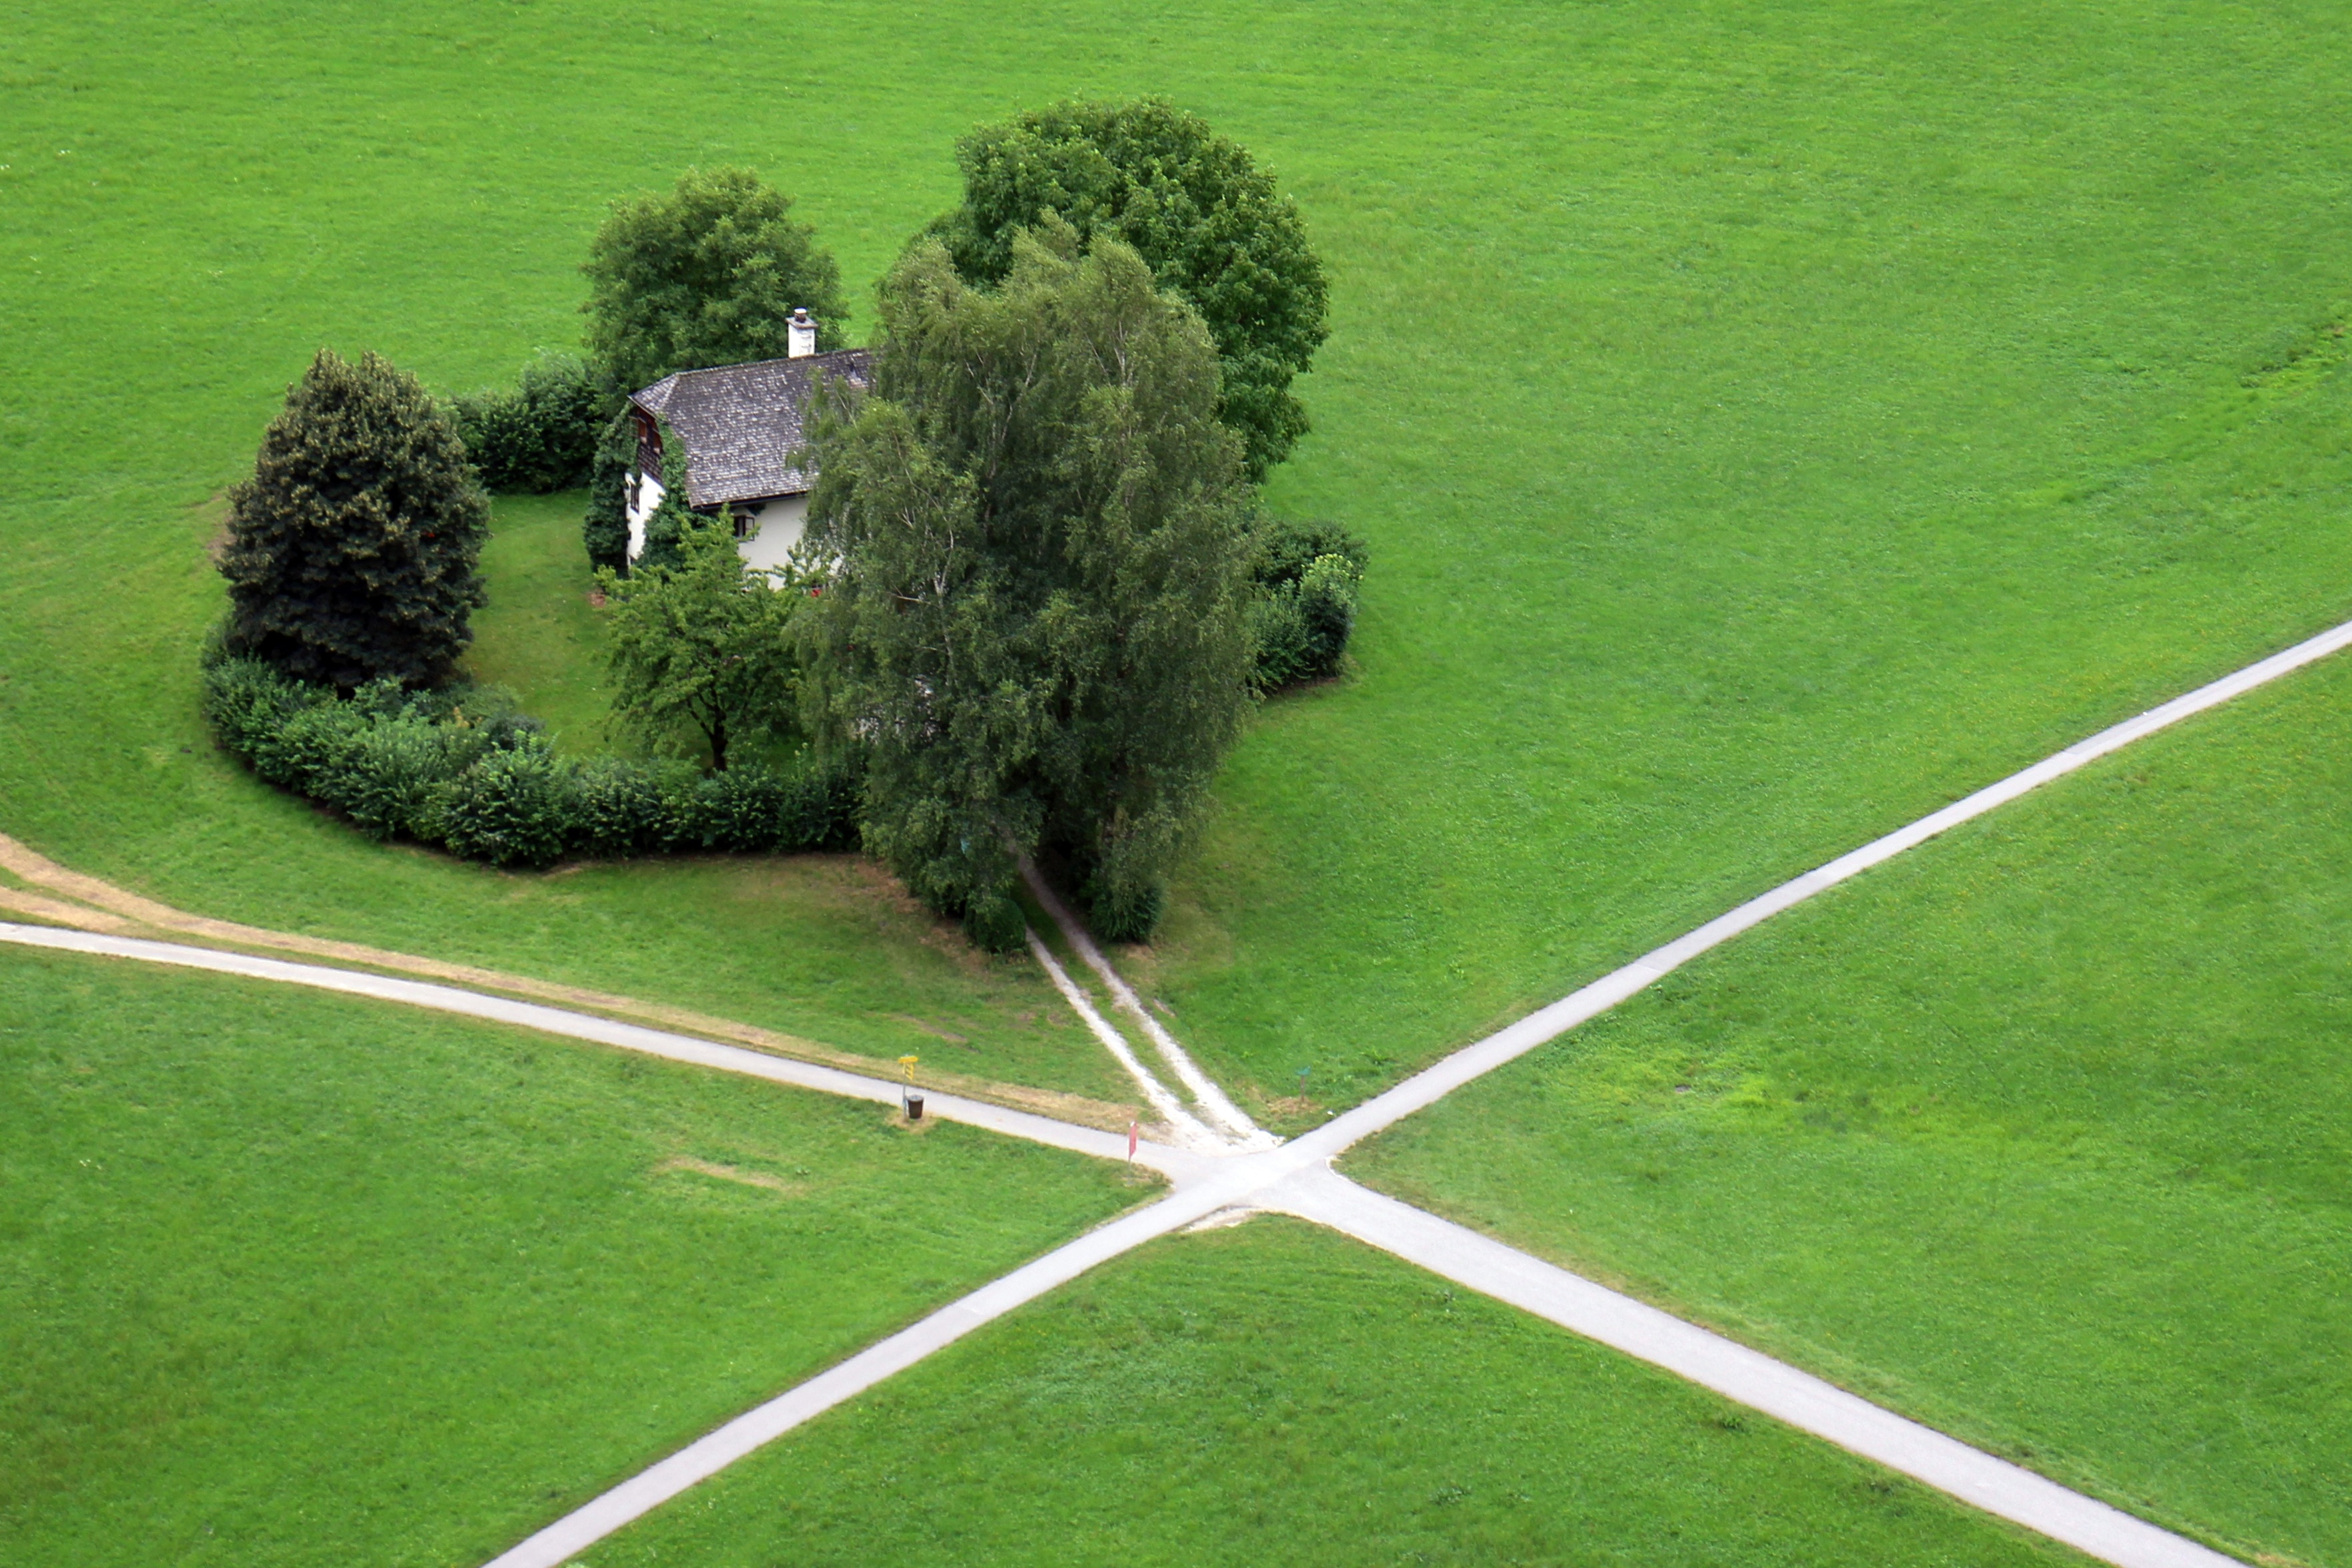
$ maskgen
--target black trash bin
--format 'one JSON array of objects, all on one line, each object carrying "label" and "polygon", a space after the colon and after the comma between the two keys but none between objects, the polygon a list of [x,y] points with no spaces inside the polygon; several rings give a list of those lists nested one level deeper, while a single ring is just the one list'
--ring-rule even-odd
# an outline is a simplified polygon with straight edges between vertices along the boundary
[{"label": "black trash bin", "polygon": [[909,1090],[904,1094],[904,1106],[907,1121],[919,1122],[922,1119],[924,1107],[924,1096],[921,1092]]}]

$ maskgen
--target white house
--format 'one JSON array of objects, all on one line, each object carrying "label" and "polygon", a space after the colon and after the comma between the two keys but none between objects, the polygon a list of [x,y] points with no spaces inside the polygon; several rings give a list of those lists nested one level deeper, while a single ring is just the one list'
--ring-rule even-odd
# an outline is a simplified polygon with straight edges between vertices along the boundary
[{"label": "white house", "polygon": [[699,513],[729,507],[735,517],[739,553],[755,569],[778,568],[802,536],[815,469],[802,466],[804,417],[820,375],[861,392],[868,385],[868,352],[863,349],[815,353],[816,329],[804,309],[795,310],[788,334],[788,358],[677,372],[634,394],[630,401],[639,439],[627,489],[628,555],[633,561],[644,551],[646,523],[664,497],[663,430],[666,426],[686,446],[688,505]]}]

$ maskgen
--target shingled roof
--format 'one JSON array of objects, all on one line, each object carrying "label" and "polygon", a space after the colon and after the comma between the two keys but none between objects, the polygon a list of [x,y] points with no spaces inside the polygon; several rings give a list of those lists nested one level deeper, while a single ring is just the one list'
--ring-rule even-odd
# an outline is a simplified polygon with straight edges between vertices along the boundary
[{"label": "shingled roof", "polygon": [[803,418],[819,372],[862,391],[868,385],[868,350],[847,350],[677,372],[633,395],[634,404],[666,422],[686,444],[688,464],[688,505],[697,508],[803,493],[814,486],[815,470],[801,471],[789,461],[803,442]]}]

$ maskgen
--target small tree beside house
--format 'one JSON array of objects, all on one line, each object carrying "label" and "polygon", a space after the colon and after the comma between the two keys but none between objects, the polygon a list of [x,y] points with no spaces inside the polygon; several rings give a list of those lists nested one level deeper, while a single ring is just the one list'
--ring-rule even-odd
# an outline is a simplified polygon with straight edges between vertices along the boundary
[{"label": "small tree beside house", "polygon": [[349,691],[379,678],[420,687],[446,681],[471,638],[469,613],[485,601],[476,563],[488,529],[488,506],[457,434],[415,378],[371,352],[352,363],[321,349],[266,433],[253,476],[231,491],[227,544],[219,567],[231,590],[223,644],[227,653],[257,658],[297,678]]},{"label": "small tree beside house", "polygon": [[607,601],[614,713],[625,725],[658,746],[691,730],[706,748],[714,772],[727,769],[730,747],[740,741],[789,728],[799,698],[791,621],[801,595],[773,590],[738,556],[728,523],[689,517],[672,566],[652,565],[624,580],[608,569],[598,573]]}]

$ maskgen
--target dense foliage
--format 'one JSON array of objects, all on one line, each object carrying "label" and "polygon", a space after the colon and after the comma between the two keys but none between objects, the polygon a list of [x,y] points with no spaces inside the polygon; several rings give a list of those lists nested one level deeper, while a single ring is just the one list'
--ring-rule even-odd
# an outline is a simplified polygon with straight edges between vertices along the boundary
[{"label": "dense foliage", "polygon": [[[1323,282],[1293,211],[1241,149],[1164,104],[1064,105],[977,132],[961,144],[968,201],[886,279],[875,396],[814,415],[824,480],[811,514],[812,546],[835,565],[802,592],[782,592],[742,563],[726,528],[688,509],[685,444],[665,430],[662,494],[630,563],[626,504],[637,431],[614,395],[681,367],[782,353],[795,307],[838,333],[838,274],[782,196],[742,170],[689,171],[671,195],[621,203],[599,232],[589,266],[594,361],[543,355],[510,391],[457,400],[449,419],[480,476],[499,488],[542,491],[589,480],[583,540],[605,597],[615,716],[655,749],[688,744],[722,776],[743,738],[788,734],[802,716],[863,777],[863,835],[926,901],[997,947],[1019,939],[1012,888],[1019,858],[1034,853],[1071,878],[1105,936],[1141,937],[1157,923],[1170,865],[1250,695],[1336,670],[1351,626],[1363,548],[1340,529],[1279,524],[1255,514],[1247,480],[1304,428],[1286,387],[1322,338]],[[362,694],[341,705],[229,663],[212,677],[216,722],[263,774],[335,806],[368,832],[408,835],[503,865],[665,845],[781,842],[767,831],[707,828],[713,801],[782,788],[767,770],[726,785],[624,762],[567,762],[494,694],[400,695],[448,675],[454,653],[417,668],[289,668]],[[310,382],[400,378],[373,358],[356,371],[323,355]]]},{"label": "dense foliage", "polygon": [[604,425],[597,439],[589,473],[589,504],[583,521],[583,544],[593,569],[627,570],[627,486],[638,442],[634,420],[625,407]]},{"label": "dense foliage", "polygon": [[744,169],[688,170],[668,195],[649,193],[616,204],[596,235],[583,269],[590,280],[588,346],[605,392],[624,397],[676,371],[782,357],[789,351],[788,323],[794,308],[806,308],[817,323],[819,350],[835,349],[847,314],[835,258],[814,242],[814,230],[790,217],[792,200]]},{"label": "dense foliage", "polygon": [[1114,234],[1143,256],[1158,284],[1188,300],[1206,323],[1223,364],[1220,414],[1243,439],[1245,468],[1254,480],[1287,455],[1308,424],[1304,408],[1288,389],[1326,338],[1327,281],[1295,207],[1245,149],[1161,99],[1119,103],[1066,102],[977,129],[957,144],[965,186],[962,204],[934,225],[967,281],[992,286],[1004,279],[1013,265],[1013,235],[1055,214],[1087,236]]},{"label": "dense foliage", "polygon": [[584,361],[572,355],[542,355],[524,367],[513,390],[484,392],[451,400],[450,416],[484,485],[493,491],[545,494],[580,485],[588,476],[594,456],[605,403]]},{"label": "dense foliage", "polygon": [[1362,542],[1338,525],[1285,523],[1264,518],[1256,528],[1253,575],[1261,592],[1250,613],[1257,686],[1263,691],[1336,674],[1351,633],[1365,549]]},{"label": "dense foliage", "polygon": [[268,780],[336,808],[372,837],[412,839],[498,865],[542,866],[568,854],[613,857],[677,851],[796,851],[848,847],[855,840],[856,779],[845,768],[808,760],[792,770],[742,766],[709,777],[686,763],[639,763],[608,757],[584,762],[555,755],[539,727],[497,690],[462,685],[414,693],[389,680],[369,683],[346,700],[327,687],[292,680],[258,661],[229,657],[205,671],[204,706],[223,744]]},{"label": "dense foliage", "polygon": [[640,552],[631,570],[655,570],[682,566],[684,540],[705,523],[689,507],[689,470],[688,450],[682,439],[665,423],[661,425],[662,471],[656,477],[661,488],[660,499],[645,519]]},{"label": "dense foliage", "polygon": [[781,591],[742,561],[724,521],[700,520],[682,540],[677,567],[653,567],[625,580],[607,570],[599,579],[607,599],[614,714],[647,739],[660,745],[685,728],[698,734],[715,771],[726,771],[731,742],[790,729],[798,698],[798,675],[790,622],[803,596]]},{"label": "dense foliage", "polygon": [[415,379],[371,352],[353,364],[322,348],[265,434],[253,477],[231,491],[227,541],[219,568],[230,584],[225,645],[230,653],[257,657],[298,678],[349,689],[380,677],[422,685],[446,679],[470,639],[469,612],[484,601],[476,565],[489,512],[457,434]]},{"label": "dense foliage", "polygon": [[814,711],[837,744],[860,746],[868,758],[865,837],[921,897],[993,946],[1017,943],[1022,921],[1009,895],[1019,854],[1042,851],[1069,867],[1106,936],[1140,937],[1157,919],[1163,875],[1248,705],[1248,543],[1238,440],[1216,419],[1218,361],[1202,320],[1118,238],[1100,235],[1085,256],[1068,225],[1050,225],[1044,237],[1022,236],[1001,288],[971,286],[938,241],[919,241],[885,280],[875,391],[853,419],[820,421],[809,537],[814,558],[833,561],[803,622]]}]

